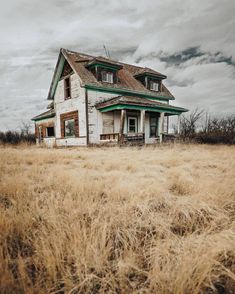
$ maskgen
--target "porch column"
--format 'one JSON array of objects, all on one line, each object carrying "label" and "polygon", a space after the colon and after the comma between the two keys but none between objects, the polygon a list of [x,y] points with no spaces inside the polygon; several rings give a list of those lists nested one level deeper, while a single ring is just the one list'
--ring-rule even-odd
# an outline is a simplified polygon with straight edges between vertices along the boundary
[{"label": "porch column", "polygon": [[160,143],[162,143],[163,139],[164,125],[164,117],[165,113],[163,112],[161,113],[160,114]]},{"label": "porch column", "polygon": [[145,110],[141,110],[140,123],[140,132],[143,133],[145,132]]},{"label": "porch column", "polygon": [[126,111],[127,110],[123,109],[121,111],[120,123],[119,136],[119,141],[122,142],[123,140],[124,125],[125,123]]},{"label": "porch column", "polygon": [[167,117],[167,129],[166,133],[169,134],[169,114]]},{"label": "porch column", "polygon": [[180,132],[180,114],[178,115],[177,124],[177,133],[179,136]]},{"label": "porch column", "polygon": [[143,135],[143,140],[145,144],[145,110],[141,110],[140,121],[140,131]]}]

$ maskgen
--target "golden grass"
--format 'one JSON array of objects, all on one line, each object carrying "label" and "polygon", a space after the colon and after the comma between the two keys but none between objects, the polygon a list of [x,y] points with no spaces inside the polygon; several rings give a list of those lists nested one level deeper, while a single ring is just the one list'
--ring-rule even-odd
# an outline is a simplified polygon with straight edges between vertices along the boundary
[{"label": "golden grass", "polygon": [[176,145],[172,147],[124,148],[55,149],[51,150],[35,148],[0,148],[0,289],[0,293],[235,293],[235,171],[234,167],[235,147],[219,146]]}]

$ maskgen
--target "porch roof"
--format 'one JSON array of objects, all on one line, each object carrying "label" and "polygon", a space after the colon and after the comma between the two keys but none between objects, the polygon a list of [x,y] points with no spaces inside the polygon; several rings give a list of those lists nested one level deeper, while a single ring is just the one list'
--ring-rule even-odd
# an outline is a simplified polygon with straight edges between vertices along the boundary
[{"label": "porch roof", "polygon": [[44,119],[51,118],[55,116],[55,112],[54,109],[51,109],[38,115],[32,118],[33,121],[43,120]]},{"label": "porch roof", "polygon": [[128,96],[117,96],[103,101],[96,104],[96,108],[102,112],[106,112],[119,109],[125,109],[142,110],[146,110],[156,112],[164,112],[169,115],[180,114],[184,112],[187,112],[188,110],[184,108],[178,107],[163,103],[157,101],[144,98]]}]

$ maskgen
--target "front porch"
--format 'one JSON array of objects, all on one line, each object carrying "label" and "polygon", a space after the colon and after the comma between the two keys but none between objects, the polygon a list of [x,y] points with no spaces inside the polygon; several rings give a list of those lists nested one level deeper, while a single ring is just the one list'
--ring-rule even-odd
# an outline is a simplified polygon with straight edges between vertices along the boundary
[{"label": "front porch", "polygon": [[[121,110],[116,110],[105,113],[102,113],[102,121],[103,133],[100,134],[100,143],[106,143],[134,145],[139,145],[160,143],[175,139],[173,135],[168,134],[169,126],[169,115],[166,113],[152,112],[144,110],[135,111],[126,109]],[[178,133],[180,128],[180,120],[178,117]]]},{"label": "front porch", "polygon": [[178,115],[178,134],[180,127],[180,114],[186,110],[182,108],[175,107],[155,101],[141,98],[120,96],[112,98],[107,101],[98,104],[96,107],[102,114],[102,132],[100,135],[100,142],[103,143],[136,144],[140,145],[147,144],[161,143],[170,138],[173,136],[168,134],[169,126],[169,117],[173,115]]}]

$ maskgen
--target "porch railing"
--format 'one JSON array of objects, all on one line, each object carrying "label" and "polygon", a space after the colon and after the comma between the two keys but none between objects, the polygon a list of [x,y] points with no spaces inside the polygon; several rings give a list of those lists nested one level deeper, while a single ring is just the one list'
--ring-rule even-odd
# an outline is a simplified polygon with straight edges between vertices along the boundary
[{"label": "porch railing", "polygon": [[[122,134],[122,135],[118,133],[109,133],[107,134],[100,134],[100,139],[101,141],[116,142],[122,144],[126,144],[144,143],[145,141],[145,134],[143,133],[134,133]],[[177,136],[172,134],[170,134],[162,133],[162,141],[165,142],[174,142],[177,138]],[[160,137],[157,137],[156,139],[156,143],[160,141]]]},{"label": "porch railing", "polygon": [[133,143],[144,142],[144,137],[145,139],[144,133],[133,133],[124,134],[120,135],[119,133],[109,133],[107,134],[100,134],[100,140],[103,141],[115,141],[121,143]]},{"label": "porch railing", "polygon": [[144,138],[144,133],[131,133],[127,134],[124,134],[123,136],[124,142],[143,142],[145,137]]},{"label": "porch railing", "polygon": [[111,133],[107,134],[100,134],[100,140],[105,140],[114,141],[118,141],[119,139],[119,133]]}]

